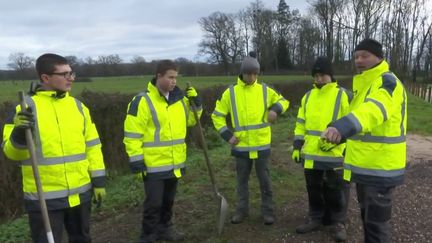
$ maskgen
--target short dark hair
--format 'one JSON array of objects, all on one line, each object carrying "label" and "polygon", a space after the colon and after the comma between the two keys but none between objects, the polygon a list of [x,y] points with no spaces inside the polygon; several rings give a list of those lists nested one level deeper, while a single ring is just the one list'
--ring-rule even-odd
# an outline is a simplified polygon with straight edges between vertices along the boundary
[{"label": "short dark hair", "polygon": [[164,75],[168,70],[174,70],[178,72],[179,68],[179,67],[176,63],[171,60],[166,59],[168,60],[163,60],[159,61],[156,68],[156,72],[155,76],[157,77],[158,74]]},{"label": "short dark hair", "polygon": [[62,56],[55,54],[50,53],[46,53],[37,58],[36,63],[36,69],[40,79],[42,74],[51,74],[56,70],[55,65],[64,65],[68,64],[68,63],[67,59]]}]

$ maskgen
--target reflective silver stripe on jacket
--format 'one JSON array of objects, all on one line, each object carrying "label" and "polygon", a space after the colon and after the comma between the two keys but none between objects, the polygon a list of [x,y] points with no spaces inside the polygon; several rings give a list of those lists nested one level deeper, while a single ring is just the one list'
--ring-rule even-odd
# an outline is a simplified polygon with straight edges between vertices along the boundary
[{"label": "reflective silver stripe on jacket", "polygon": [[[234,130],[236,132],[243,131],[247,131],[251,130],[264,128],[270,126],[270,124],[265,122],[264,122],[260,124],[243,126],[240,126],[235,96],[234,87],[232,84],[229,88],[230,94],[231,103],[233,115],[234,125],[235,125]],[[264,101],[265,105],[267,104],[267,100],[266,98],[267,94],[267,90],[266,88],[264,93],[264,85],[263,86],[263,90],[265,98]],[[266,110],[265,108],[264,113],[264,115]],[[264,116],[263,119],[264,121]]]},{"label": "reflective silver stripe on jacket", "polygon": [[143,161],[144,159],[144,158],[143,154],[139,154],[141,155],[131,156],[129,157],[129,161],[130,163],[139,161]]},{"label": "reflective silver stripe on jacket", "polygon": [[324,131],[312,130],[306,130],[306,135],[321,136],[321,135],[323,132]]},{"label": "reflective silver stripe on jacket", "polygon": [[307,103],[311,93],[311,91],[308,91],[306,94],[304,106],[304,110],[303,108],[304,112],[305,116],[306,114],[306,109]]},{"label": "reflective silver stripe on jacket", "polygon": [[403,175],[405,173],[405,169],[388,170],[378,169],[369,169],[361,168],[348,164],[344,164],[344,168],[353,172],[354,173],[364,175],[374,176],[385,177],[394,177]]},{"label": "reflective silver stripe on jacket", "polygon": [[238,115],[237,109],[235,96],[234,87],[232,84],[229,88],[230,92],[230,97],[231,103],[233,114],[234,126],[236,127],[240,127]]},{"label": "reflective silver stripe on jacket", "polygon": [[[41,146],[42,146],[40,134],[38,123],[38,119],[35,119],[34,129],[35,145],[35,149],[37,160],[39,165],[50,165],[61,164],[71,162],[75,162],[87,159],[85,153],[63,156],[55,157],[44,157],[43,155]],[[37,118],[37,112],[38,112],[33,99],[27,95],[25,98],[27,105],[31,108],[35,118]],[[75,99],[78,109],[82,115],[83,113],[81,103],[76,99]],[[31,165],[30,160],[25,160],[21,162],[23,166]]]},{"label": "reflective silver stripe on jacket", "polygon": [[404,88],[403,93],[403,98],[401,114],[401,136],[404,135],[405,135],[404,121],[405,117],[406,99],[406,93]]},{"label": "reflective silver stripe on jacket", "polygon": [[[43,194],[45,199],[55,199],[67,197],[70,195],[78,194],[86,192],[91,189],[91,183],[86,184],[80,187],[67,190],[54,191],[48,192],[44,192]],[[28,192],[24,192],[24,199],[27,200],[38,200],[39,198],[37,192],[33,193]]]},{"label": "reflective silver stripe on jacket", "polygon": [[[183,139],[177,139],[165,141],[161,141],[160,136],[161,126],[157,115],[156,110],[150,98],[147,93],[140,93],[139,95],[143,96],[146,100],[152,115],[152,119],[155,126],[154,142],[145,142],[141,145],[144,147],[157,147],[170,146],[183,143],[186,141]],[[186,119],[188,116],[188,114],[186,106],[183,100],[181,100],[186,116]]]},{"label": "reflective silver stripe on jacket", "polygon": [[179,164],[173,165],[162,166],[154,167],[147,167],[146,171],[149,173],[151,173],[164,172],[173,170],[178,169],[185,168],[185,164],[184,162]]},{"label": "reflective silver stripe on jacket", "polygon": [[143,136],[143,134],[137,133],[128,132],[124,132],[124,137],[131,138],[142,138]]},{"label": "reflective silver stripe on jacket", "polygon": [[304,140],[304,136],[302,135],[296,135],[294,138],[294,140]]},{"label": "reflective silver stripe on jacket", "polygon": [[304,124],[305,122],[305,120],[301,118],[297,118],[297,123]]},{"label": "reflective silver stripe on jacket", "polygon": [[223,127],[219,129],[219,133],[222,133],[228,130],[229,130],[227,126],[223,126]]},{"label": "reflective silver stripe on jacket", "polygon": [[339,89],[336,100],[333,113],[332,120],[332,121],[336,121],[336,119],[337,119],[340,108],[342,92],[344,92],[340,89]]},{"label": "reflective silver stripe on jacket", "polygon": [[264,105],[264,111],[263,115],[262,122],[265,123],[265,116],[267,109],[267,86],[264,82],[262,85],[263,99],[264,103],[263,101]]},{"label": "reflective silver stripe on jacket", "polygon": [[105,176],[106,174],[106,173],[105,169],[101,169],[99,170],[90,170],[90,173],[92,178],[95,177]]},{"label": "reflective silver stripe on jacket", "polygon": [[234,147],[233,150],[241,152],[252,151],[265,150],[270,149],[270,144],[268,145],[257,146],[241,147]]},{"label": "reflective silver stripe on jacket", "polygon": [[164,141],[146,142],[143,143],[143,147],[157,147],[170,146],[180,144],[186,143],[184,139],[176,139],[174,140]]},{"label": "reflective silver stripe on jacket", "polygon": [[161,128],[158,117],[156,111],[156,110],[150,98],[147,94],[148,93],[140,93],[146,100],[149,107],[150,111],[152,115],[152,119],[155,127],[154,137],[154,141],[160,141],[160,132]]},{"label": "reflective silver stripe on jacket", "polygon": [[[189,113],[186,105],[183,99],[182,98],[181,102],[183,106],[185,112],[186,118],[186,124],[188,124],[189,118]],[[198,108],[197,106],[197,110],[198,112]]]},{"label": "reflective silver stripe on jacket", "polygon": [[[370,134],[370,133],[362,135],[355,135],[347,139],[357,141],[376,143],[393,144],[394,144],[406,142],[406,138],[404,124],[405,115],[406,99],[406,93],[404,89],[403,92],[403,101],[401,105],[401,123],[400,128],[401,132],[400,136],[375,136]],[[372,99],[368,98],[364,100],[367,101],[375,101]],[[387,115],[383,113],[383,117],[387,118]]]},{"label": "reflective silver stripe on jacket", "polygon": [[383,104],[380,102],[374,99],[368,98],[367,99],[366,97],[365,102],[371,102],[375,104],[380,110],[383,116],[383,120],[385,121],[389,118],[387,118],[387,113],[385,108]]},{"label": "reflective silver stripe on jacket", "polygon": [[[71,155],[66,156],[52,157],[50,157],[38,158],[37,163],[38,161],[38,165],[50,165],[61,164],[65,163],[81,161],[86,159],[86,154],[84,153],[81,154]],[[23,160],[22,163],[23,166],[31,165],[31,160]]]},{"label": "reflective silver stripe on jacket", "polygon": [[86,141],[86,145],[87,147],[91,147],[96,145],[101,144],[101,142],[99,138],[97,138],[92,140]]},{"label": "reflective silver stripe on jacket", "polygon": [[344,157],[335,157],[329,156],[311,155],[305,154],[304,157],[305,159],[310,160],[325,162],[343,162]]},{"label": "reflective silver stripe on jacket", "polygon": [[401,143],[406,141],[406,136],[404,135],[395,137],[381,136],[375,136],[368,134],[364,134],[366,135],[355,135],[349,138],[350,140],[366,142],[377,143],[392,144]]},{"label": "reflective silver stripe on jacket", "polygon": [[81,101],[77,100],[79,99],[74,98],[75,101],[79,111],[83,117],[84,123],[83,130],[83,134],[85,134],[86,122],[86,121],[82,105]]},{"label": "reflective silver stripe on jacket", "polygon": [[223,114],[215,110],[214,109],[213,114],[216,116],[223,117],[227,116]]},{"label": "reflective silver stripe on jacket", "polygon": [[236,127],[234,130],[237,132],[240,131],[246,131],[258,129],[268,127],[271,125],[268,123],[264,123],[262,124],[252,125]]}]

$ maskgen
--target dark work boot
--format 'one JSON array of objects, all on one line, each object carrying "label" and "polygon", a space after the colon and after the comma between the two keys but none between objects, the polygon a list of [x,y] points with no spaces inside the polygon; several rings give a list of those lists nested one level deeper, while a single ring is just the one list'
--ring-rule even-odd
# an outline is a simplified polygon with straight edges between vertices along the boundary
[{"label": "dark work boot", "polygon": [[185,235],[184,233],[177,230],[175,230],[173,226],[169,226],[169,227],[162,229],[158,231],[158,235],[157,239],[159,240],[168,241],[182,241],[185,239]]},{"label": "dark work boot", "polygon": [[300,225],[296,227],[296,233],[302,234],[307,233],[308,233],[317,229],[321,226],[321,221],[317,220],[310,219],[304,224]]},{"label": "dark work boot", "polygon": [[263,216],[263,220],[265,225],[272,225],[274,223],[275,219],[274,215],[272,214],[264,214]]},{"label": "dark work boot", "polygon": [[139,243],[152,243],[156,242],[157,238],[157,235],[155,234],[149,234],[147,235],[141,234],[140,239],[136,242]]},{"label": "dark work boot", "polygon": [[332,238],[337,242],[342,242],[346,241],[347,235],[345,225],[342,223],[337,223],[333,225],[332,225],[330,230]]},{"label": "dark work boot", "polygon": [[248,215],[247,213],[236,211],[231,220],[231,223],[234,224],[238,224],[242,222]]}]

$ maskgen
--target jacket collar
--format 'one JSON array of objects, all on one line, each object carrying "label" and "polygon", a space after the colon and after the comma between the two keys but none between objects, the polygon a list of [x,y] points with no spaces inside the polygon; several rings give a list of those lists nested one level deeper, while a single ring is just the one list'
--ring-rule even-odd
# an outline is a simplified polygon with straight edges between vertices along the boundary
[{"label": "jacket collar", "polygon": [[320,88],[315,84],[313,84],[314,89],[320,90],[324,92],[325,91],[332,89],[333,89],[333,88],[338,86],[337,82],[331,82],[326,84]]},{"label": "jacket collar", "polygon": [[377,77],[381,76],[384,73],[389,71],[389,67],[388,63],[384,60],[382,62],[377,65],[376,66],[364,71],[361,73],[354,76],[353,83],[353,90],[354,92],[362,90],[367,88],[371,86],[371,84],[375,81]]},{"label": "jacket collar", "polygon": [[247,84],[242,80],[242,76],[240,75],[239,74],[237,81],[237,85],[244,87],[251,87],[255,86],[258,82],[258,78],[251,84]]},{"label": "jacket collar", "polygon": [[36,93],[37,96],[49,97],[57,99],[62,99],[68,97],[69,95],[70,97],[69,92],[62,92],[50,90],[40,90],[36,91]]},{"label": "jacket collar", "polygon": [[178,86],[174,86],[176,87],[171,91],[169,93],[169,97],[168,101],[166,98],[158,89],[152,82],[151,82],[148,83],[148,87],[147,89],[149,93],[155,94],[159,94],[159,97],[164,100],[169,104],[172,104],[184,98],[184,94],[183,93]]}]

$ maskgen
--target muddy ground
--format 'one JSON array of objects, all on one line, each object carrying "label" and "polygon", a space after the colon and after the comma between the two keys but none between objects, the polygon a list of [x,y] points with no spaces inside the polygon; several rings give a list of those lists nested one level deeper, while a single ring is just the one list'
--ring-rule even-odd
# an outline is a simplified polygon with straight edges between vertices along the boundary
[{"label": "muddy ground", "polygon": [[[233,225],[227,222],[222,236],[217,239],[215,230],[208,230],[200,225],[200,217],[206,217],[206,211],[215,211],[209,206],[198,207],[193,211],[183,202],[178,202],[175,206],[177,222],[187,222],[188,227],[178,223],[178,228],[187,232],[187,242],[314,242],[318,243],[325,242],[333,242],[329,235],[328,230],[324,227],[320,230],[309,234],[299,235],[294,232],[296,225],[303,222],[307,213],[307,203],[306,190],[304,189],[302,196],[287,203],[281,203],[276,210],[277,220],[271,227],[263,225],[258,210],[252,211],[250,216],[243,224]],[[425,137],[417,135],[408,135],[408,166],[405,183],[396,189],[393,211],[393,216],[391,221],[393,234],[392,242],[432,242],[432,137]],[[138,237],[141,218],[141,204],[137,206],[116,211],[111,214],[96,214],[92,223],[92,234],[94,242],[134,242]],[[347,224],[348,242],[363,242],[363,232],[359,214],[354,185],[352,185]],[[273,153],[272,160],[278,160],[282,157],[286,158],[286,153],[281,156],[276,148]],[[296,173],[301,173],[301,169],[293,163],[285,163]],[[187,213],[178,212],[183,210]]]}]

